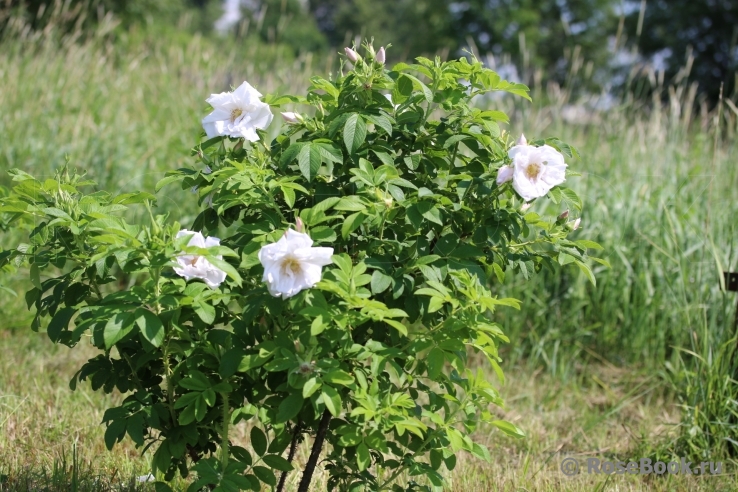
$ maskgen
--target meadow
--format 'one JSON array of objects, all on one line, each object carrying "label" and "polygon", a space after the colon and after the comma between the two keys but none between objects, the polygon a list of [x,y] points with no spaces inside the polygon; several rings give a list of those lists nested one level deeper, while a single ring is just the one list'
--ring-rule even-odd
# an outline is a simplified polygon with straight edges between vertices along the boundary
[{"label": "meadow", "polygon": [[[665,83],[649,102],[626,97],[606,110],[593,109],[598,98],[573,96],[580,71],[572,69],[570,86],[532,86],[533,104],[508,96],[483,100],[480,104],[509,112],[511,136],[556,136],[578,148],[582,159],[570,164],[583,174],[569,179],[584,201],[580,236],[602,243],[610,267],[594,264],[596,287],[571,265],[556,272],[541,272],[529,283],[509,274],[498,295],[522,299],[522,311],[500,310],[498,320],[512,341],[501,350],[508,381],[500,388],[507,405],[503,417],[521,427],[528,436],[517,441],[485,428],[477,436],[492,449],[491,465],[461,455],[450,479],[451,490],[734,490],[736,417],[733,349],[736,343],[733,322],[738,294],[721,290],[722,271],[738,270],[738,142],[738,108],[728,101],[711,110],[699,103],[693,86]],[[108,191],[151,190],[167,170],[191,165],[190,146],[199,133],[206,97],[247,80],[263,93],[300,93],[311,76],[337,69],[337,58],[293,57],[274,46],[137,30],[120,33],[110,17],[90,36],[62,35],[52,29],[34,33],[20,29],[0,41],[0,170],[19,168],[36,175],[49,175],[67,159]],[[140,456],[128,439],[107,452],[100,421],[108,400],[85,385],[71,393],[68,381],[93,348],[70,351],[29,330],[31,317],[22,298],[29,285],[23,271],[1,275],[0,317],[0,490],[148,490],[135,477],[148,473],[148,455]],[[610,459],[669,458],[680,454],[725,461],[723,475],[712,477],[579,475],[569,479],[558,468],[566,456]],[[196,195],[169,187],[158,194],[158,213],[174,213],[182,224],[190,223],[196,215]],[[21,236],[11,228],[3,233],[3,246],[14,244]],[[298,462],[306,461],[309,447],[304,443],[297,455]],[[247,429],[240,427],[234,440],[246,444]],[[294,472],[287,484],[295,487],[299,475]],[[0,185],[10,185],[5,174]]]}]

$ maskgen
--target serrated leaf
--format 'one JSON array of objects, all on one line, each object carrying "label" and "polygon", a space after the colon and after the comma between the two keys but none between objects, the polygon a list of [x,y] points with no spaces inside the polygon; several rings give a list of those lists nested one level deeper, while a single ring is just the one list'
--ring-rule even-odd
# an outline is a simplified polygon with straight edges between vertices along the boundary
[{"label": "serrated leaf", "polygon": [[280,168],[284,169],[287,165],[293,161],[300,153],[304,147],[308,145],[306,142],[298,142],[289,146],[282,154],[280,158],[279,164]]},{"label": "serrated leaf", "polygon": [[308,144],[303,146],[297,157],[299,169],[305,178],[310,181],[316,176],[322,162],[320,149],[316,145]]},{"label": "serrated leaf", "polygon": [[357,113],[353,113],[347,120],[344,126],[344,142],[349,153],[352,154],[364,143],[366,136],[366,124],[361,116]]}]

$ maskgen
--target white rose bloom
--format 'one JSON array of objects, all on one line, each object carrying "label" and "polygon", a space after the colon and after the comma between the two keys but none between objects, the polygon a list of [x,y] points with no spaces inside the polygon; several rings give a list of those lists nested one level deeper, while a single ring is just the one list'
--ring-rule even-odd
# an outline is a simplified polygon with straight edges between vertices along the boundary
[{"label": "white rose bloom", "polygon": [[[510,149],[509,155],[513,160],[512,166],[513,170],[512,174],[513,188],[526,202],[546,195],[549,190],[565,181],[565,171],[567,166],[564,161],[563,155],[551,146],[545,145],[541,147],[526,145],[516,145]],[[498,173],[498,183],[501,178]]]},{"label": "white rose bloom", "polygon": [[[183,277],[188,281],[194,278],[202,279],[212,289],[216,288],[226,279],[226,273],[213,265],[203,257],[198,255],[182,254],[177,256],[176,260],[179,266],[174,268],[175,272],[179,275]],[[202,248],[206,248],[220,245],[220,239],[215,237],[205,237],[199,232],[190,231],[185,229],[178,232],[176,238],[187,236],[191,236],[188,246],[193,246]],[[222,256],[219,255],[215,257],[222,260]]]},{"label": "white rose bloom", "polygon": [[264,103],[259,99],[263,95],[246,82],[232,92],[225,92],[218,94],[212,94],[206,101],[215,109],[201,121],[209,139],[218,136],[228,136],[237,138],[242,137],[251,142],[260,140],[255,129],[264,129],[271,123],[273,116],[268,104]]},{"label": "white rose bloom", "polygon": [[276,297],[288,298],[295,295],[304,289],[311,288],[321,280],[322,267],[332,263],[333,248],[325,247],[312,247],[313,242],[307,234],[288,229],[279,241],[263,246],[257,255],[264,268],[263,281],[267,283],[269,293]]}]

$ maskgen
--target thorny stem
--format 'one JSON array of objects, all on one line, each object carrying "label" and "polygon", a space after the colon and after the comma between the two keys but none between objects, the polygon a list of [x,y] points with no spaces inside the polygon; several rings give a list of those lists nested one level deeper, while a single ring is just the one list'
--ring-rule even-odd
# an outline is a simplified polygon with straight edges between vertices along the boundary
[{"label": "thorny stem", "polygon": [[[290,449],[288,455],[288,462],[292,462],[295,454],[299,438],[301,434],[301,423],[299,420],[294,429],[293,433],[293,437],[290,445]],[[288,471],[283,471],[279,483],[277,487],[276,492],[282,492],[285,484],[288,473]]]},{"label": "thorny stem", "polygon": [[314,471],[320,455],[331,418],[331,413],[327,410],[325,410],[321,418],[311,452],[310,456],[304,470],[303,475],[298,488],[298,492],[308,492]]},{"label": "thorny stem", "polygon": [[229,458],[229,435],[228,437],[230,419],[229,398],[229,394],[224,391],[221,395],[223,399],[223,417],[222,430],[221,459],[222,471],[225,475],[228,464]]}]

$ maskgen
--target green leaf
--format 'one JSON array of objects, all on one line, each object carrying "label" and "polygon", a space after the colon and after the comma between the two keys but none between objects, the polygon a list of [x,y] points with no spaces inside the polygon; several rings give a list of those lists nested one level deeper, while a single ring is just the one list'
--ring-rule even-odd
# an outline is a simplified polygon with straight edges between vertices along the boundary
[{"label": "green leaf", "polygon": [[279,406],[277,417],[276,419],[277,423],[281,423],[286,422],[294,418],[300,411],[303,405],[303,401],[302,393],[292,393],[283,400]]},{"label": "green leaf", "polygon": [[385,291],[388,287],[389,288],[392,282],[392,277],[385,274],[378,270],[374,270],[372,274],[371,287],[372,293],[375,295]]},{"label": "green leaf", "polygon": [[263,482],[273,486],[277,484],[276,478],[273,472],[268,468],[261,466],[255,466],[251,469],[257,477]]},{"label": "green leaf", "polygon": [[341,233],[343,238],[347,239],[354,230],[358,229],[367,217],[367,215],[362,212],[356,212],[346,218],[342,226]]},{"label": "green leaf", "polygon": [[115,314],[107,323],[103,331],[103,339],[108,350],[132,331],[134,319],[132,314],[127,312]]},{"label": "green leaf", "polygon": [[136,323],[139,327],[143,336],[155,347],[159,347],[164,339],[165,329],[159,317],[147,309],[139,308],[134,313]]},{"label": "green leaf", "polygon": [[335,418],[340,414],[342,402],[339,393],[332,387],[327,385],[323,385],[322,392],[323,401],[327,409]]},{"label": "green leaf", "polygon": [[31,283],[39,290],[43,290],[40,279],[40,271],[37,263],[33,263],[30,267],[30,271],[29,271]]},{"label": "green leaf", "polygon": [[426,359],[428,377],[433,380],[437,379],[441,373],[445,360],[445,356],[444,351],[436,347],[429,352],[429,353]]},{"label": "green leaf", "polygon": [[278,455],[274,454],[262,456],[262,460],[265,464],[274,469],[285,472],[293,470],[294,468],[289,461]]},{"label": "green leaf", "polygon": [[429,88],[421,81],[415,77],[411,75],[407,74],[403,74],[403,77],[410,79],[415,88],[417,88],[422,91],[425,98],[428,102],[433,102],[433,94]]},{"label": "green leaf", "polygon": [[381,115],[377,116],[373,115],[366,115],[366,119],[372,123],[376,126],[383,129],[388,135],[392,136],[392,124],[387,116]]},{"label": "green leaf", "polygon": [[214,307],[205,300],[196,300],[193,304],[194,310],[201,320],[208,325],[210,325],[214,322],[215,318],[215,311]]},{"label": "green leaf", "polygon": [[284,169],[289,163],[293,161],[302,150],[308,144],[304,142],[300,142],[290,145],[282,154],[279,163],[280,168]]},{"label": "green leaf", "polygon": [[357,113],[353,113],[347,120],[344,126],[344,142],[349,153],[352,154],[363,144],[366,137],[366,124],[361,116]]},{"label": "green leaf", "polygon": [[584,263],[578,260],[575,260],[574,262],[587,277],[590,282],[591,282],[593,286],[596,286],[596,280],[593,273],[589,267]]},{"label": "green leaf", "polygon": [[238,286],[242,286],[242,279],[240,275],[234,267],[229,263],[222,259],[216,258],[211,255],[206,255],[205,258],[214,266],[224,271]]},{"label": "green leaf", "polygon": [[361,472],[365,470],[370,466],[371,462],[371,456],[368,448],[366,444],[362,442],[356,449],[356,458],[359,471]]},{"label": "green leaf", "polygon": [[353,376],[352,375],[340,369],[334,369],[325,374],[322,378],[324,382],[345,386],[349,386],[355,383]]},{"label": "green leaf", "polygon": [[464,445],[463,437],[461,433],[456,429],[451,427],[446,429],[446,434],[448,438],[451,445],[453,451],[456,453],[463,449]]},{"label": "green leaf", "polygon": [[267,440],[266,436],[262,430],[257,427],[252,427],[250,434],[250,441],[253,448],[257,455],[262,456],[266,453],[267,447]]},{"label": "green leaf", "polygon": [[513,424],[506,421],[500,420],[494,420],[489,423],[502,431],[506,434],[513,437],[520,438],[525,437],[525,433],[519,428]]},{"label": "green leaf", "polygon": [[313,395],[322,385],[322,384],[317,378],[313,377],[306,382],[305,383],[302,390],[303,392],[303,398],[306,399]]},{"label": "green leaf", "polygon": [[298,163],[300,171],[307,180],[310,181],[316,176],[322,162],[320,149],[316,146],[311,144],[307,144],[301,149],[298,158]]},{"label": "green leaf", "polygon": [[56,312],[56,313],[50,322],[47,329],[47,334],[52,342],[58,342],[61,338],[62,332],[66,330],[72,318],[76,312],[76,309],[69,307],[65,307]]},{"label": "green leaf", "polygon": [[280,188],[284,195],[284,198],[285,202],[289,208],[293,208],[295,201],[296,198],[295,193],[293,189],[282,186]]}]

